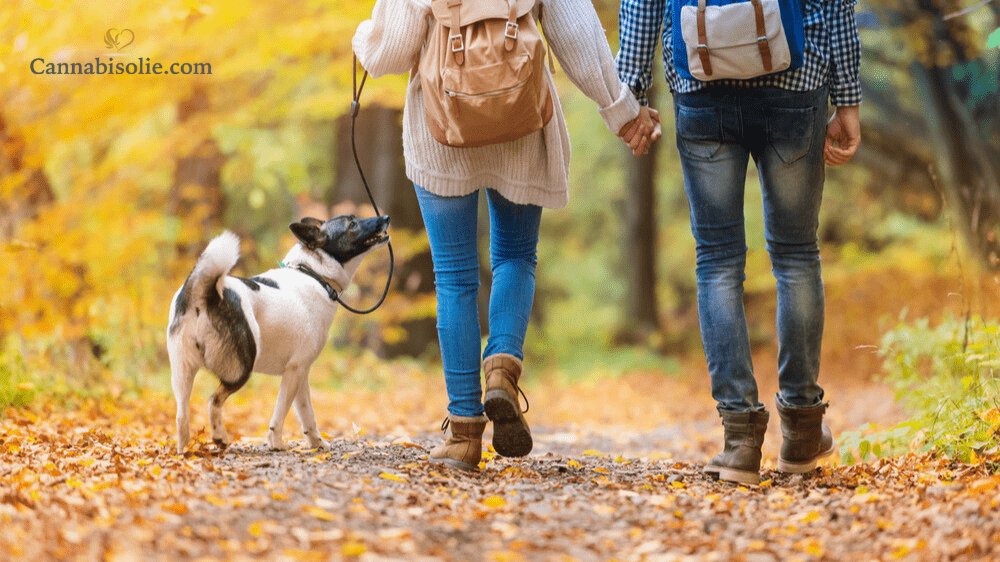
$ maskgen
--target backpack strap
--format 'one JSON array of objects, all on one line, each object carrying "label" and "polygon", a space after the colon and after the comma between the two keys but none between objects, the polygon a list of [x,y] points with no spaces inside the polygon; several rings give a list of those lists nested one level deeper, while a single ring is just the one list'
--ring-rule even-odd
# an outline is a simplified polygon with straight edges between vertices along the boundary
[{"label": "backpack strap", "polygon": [[465,59],[464,50],[465,50],[464,39],[461,33],[461,19],[460,15],[462,3],[462,0],[449,0],[447,5],[450,11],[450,22],[452,26],[449,30],[449,43],[450,49],[455,59],[456,64],[462,65]]},{"label": "backpack strap", "polygon": [[[698,42],[697,49],[702,65],[704,72],[707,76],[711,76],[713,72],[707,44],[706,13],[706,0],[698,0],[697,15],[697,24]],[[760,0],[755,0],[758,4]]]},{"label": "backpack strap", "polygon": [[755,14],[757,38],[757,42],[763,65],[764,70],[768,73],[772,72],[772,62],[771,53],[767,36],[767,32],[764,17],[763,7],[760,0],[751,0]]},{"label": "backpack strap", "polygon": [[518,33],[517,12],[516,0],[508,0],[509,6],[509,14],[504,34],[505,38],[505,47],[506,51],[510,51],[514,48]]}]

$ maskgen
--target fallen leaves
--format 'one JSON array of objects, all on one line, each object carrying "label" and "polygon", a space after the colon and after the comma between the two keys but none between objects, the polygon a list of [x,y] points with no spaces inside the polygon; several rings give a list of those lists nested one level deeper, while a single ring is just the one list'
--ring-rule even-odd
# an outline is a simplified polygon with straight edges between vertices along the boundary
[{"label": "fallen leaves", "polygon": [[430,557],[447,560],[613,559],[729,559],[790,560],[987,558],[996,556],[1000,527],[994,515],[1000,502],[1000,476],[990,473],[990,461],[975,466],[922,456],[882,459],[872,464],[824,468],[805,476],[789,476],[765,469],[761,486],[745,487],[715,482],[702,475],[696,465],[670,460],[671,454],[606,453],[578,439],[572,455],[540,454],[509,460],[486,452],[480,474],[467,474],[425,463],[428,446],[441,438],[361,435],[351,429],[328,437],[329,452],[302,447],[285,452],[268,452],[260,439],[244,439],[221,453],[200,435],[190,453],[176,457],[171,446],[171,410],[120,406],[37,416],[12,412],[0,421],[0,546],[13,560],[170,558],[180,560],[260,557],[298,560]]}]

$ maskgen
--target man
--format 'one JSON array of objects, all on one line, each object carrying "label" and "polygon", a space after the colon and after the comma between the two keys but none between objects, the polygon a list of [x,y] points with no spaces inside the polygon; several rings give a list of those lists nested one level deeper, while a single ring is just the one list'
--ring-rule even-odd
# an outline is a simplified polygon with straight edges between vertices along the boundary
[{"label": "man", "polygon": [[[801,473],[813,470],[818,460],[834,452],[832,433],[822,420],[827,406],[818,379],[824,311],[824,300],[817,233],[819,208],[824,180],[824,163],[837,166],[850,160],[860,143],[858,108],[861,98],[859,78],[860,48],[854,14],[854,0],[804,0],[805,43],[802,67],[746,80],[701,81],[682,78],[673,66],[672,15],[675,0],[622,0],[619,16],[621,49],[617,58],[618,73],[643,104],[652,81],[651,66],[658,39],[662,37],[667,82],[674,96],[676,134],[696,247],[699,320],[712,389],[724,428],[724,449],[706,465],[703,471],[722,480],[758,484],[762,444],[769,414],[758,398],[742,297],[746,256],[743,198],[749,156],[755,160],[762,188],[766,243],[777,285],[778,391],[775,404],[781,419],[783,442],[777,466],[781,472]],[[836,109],[828,123],[828,99]]]}]

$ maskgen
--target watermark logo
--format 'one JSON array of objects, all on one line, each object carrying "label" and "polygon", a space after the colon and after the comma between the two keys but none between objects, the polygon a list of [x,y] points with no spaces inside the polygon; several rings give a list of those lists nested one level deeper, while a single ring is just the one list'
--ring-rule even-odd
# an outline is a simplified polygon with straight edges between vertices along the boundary
[{"label": "watermark logo", "polygon": [[[207,62],[180,62],[166,63],[154,62],[151,58],[122,53],[121,50],[135,42],[137,35],[130,29],[109,28],[103,38],[105,47],[116,51],[107,55],[107,62],[101,60],[101,57],[95,57],[92,62],[50,62],[41,57],[33,59],[29,66],[32,73],[38,75],[177,75],[212,75],[212,64]],[[120,56],[125,59],[114,60]]]},{"label": "watermark logo", "polygon": [[133,43],[135,39],[135,35],[133,31],[129,29],[124,29],[120,31],[115,28],[111,28],[106,33],[104,37],[105,46],[109,49],[121,50]]}]

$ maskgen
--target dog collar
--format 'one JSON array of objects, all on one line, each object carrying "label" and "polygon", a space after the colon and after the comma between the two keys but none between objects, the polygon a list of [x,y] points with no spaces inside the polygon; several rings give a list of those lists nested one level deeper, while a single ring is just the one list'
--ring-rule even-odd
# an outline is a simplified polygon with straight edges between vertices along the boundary
[{"label": "dog collar", "polygon": [[326,291],[330,299],[334,301],[339,301],[339,294],[327,281],[310,267],[304,263],[299,263],[294,266],[294,268],[311,277],[321,284],[321,285]]}]

